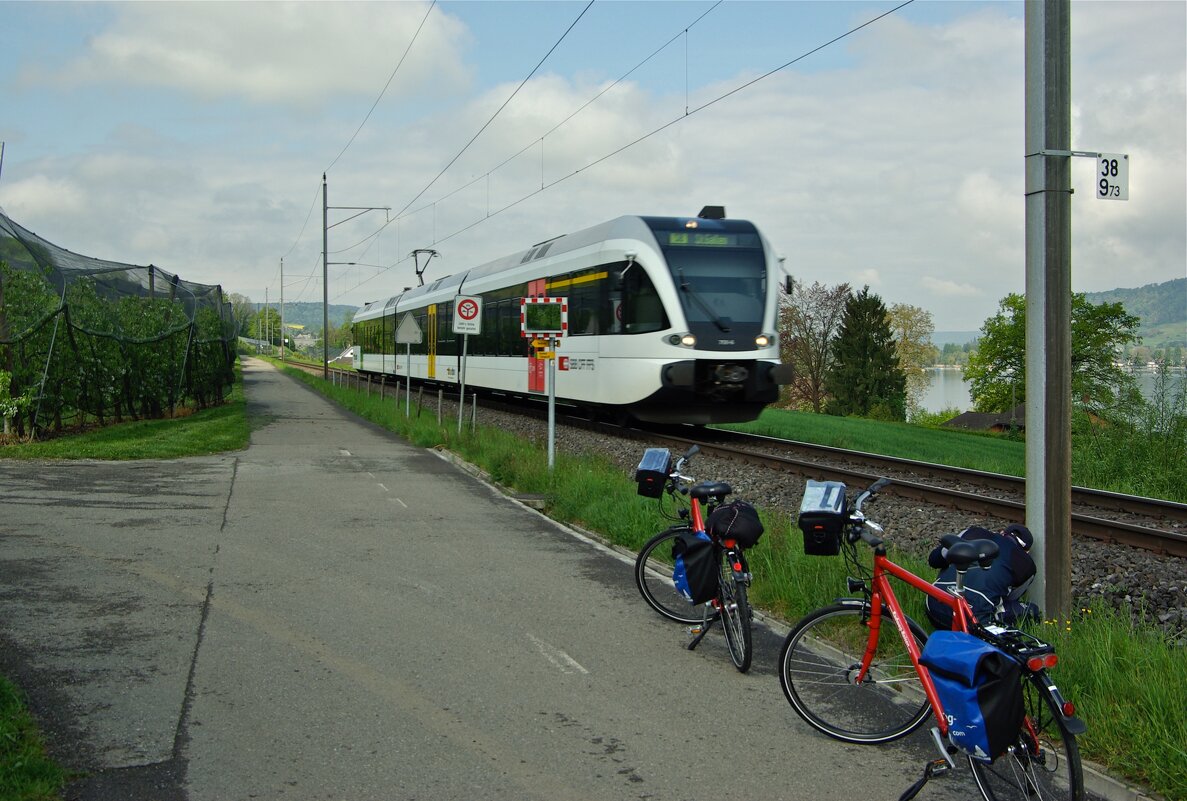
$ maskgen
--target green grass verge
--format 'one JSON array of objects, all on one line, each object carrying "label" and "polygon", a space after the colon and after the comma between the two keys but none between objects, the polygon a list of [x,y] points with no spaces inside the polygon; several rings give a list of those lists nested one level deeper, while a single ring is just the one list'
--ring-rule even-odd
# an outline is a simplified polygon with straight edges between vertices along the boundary
[{"label": "green grass verge", "polygon": [[0,447],[0,458],[25,459],[103,459],[108,460],[165,459],[211,454],[242,449],[247,446],[250,434],[246,417],[242,381],[237,381],[227,402],[186,416],[169,419],[127,422],[68,436],[27,443],[11,443]]},{"label": "green grass verge", "polygon": [[18,690],[12,683],[0,677],[0,801],[49,801],[60,798],[59,792],[65,787],[66,773],[47,756],[43,742]]}]

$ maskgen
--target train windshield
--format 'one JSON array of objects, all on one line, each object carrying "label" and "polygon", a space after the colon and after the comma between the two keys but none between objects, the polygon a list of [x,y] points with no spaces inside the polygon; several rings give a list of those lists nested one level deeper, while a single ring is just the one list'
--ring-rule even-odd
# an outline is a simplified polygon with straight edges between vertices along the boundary
[{"label": "train windshield", "polygon": [[765,306],[766,263],[759,236],[753,233],[704,233],[681,231],[657,231],[656,234],[675,282],[683,309],[690,325],[709,323],[722,333],[730,332],[734,326],[742,325],[748,328],[762,323]]}]

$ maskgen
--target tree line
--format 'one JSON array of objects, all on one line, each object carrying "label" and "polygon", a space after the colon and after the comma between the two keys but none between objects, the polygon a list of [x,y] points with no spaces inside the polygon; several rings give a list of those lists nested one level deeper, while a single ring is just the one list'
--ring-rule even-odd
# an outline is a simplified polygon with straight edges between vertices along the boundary
[{"label": "tree line", "polygon": [[[1000,301],[998,311],[983,324],[977,341],[961,346],[948,344],[942,353],[930,341],[934,328],[930,312],[904,303],[889,307],[867,286],[856,292],[847,284],[831,285],[795,283],[781,298],[779,328],[782,360],[794,367],[795,380],[784,388],[781,403],[787,408],[842,415],[854,415],[890,420],[904,420],[916,413],[929,380],[925,370],[943,354],[962,365],[977,412],[1001,412],[1025,401],[1025,333],[1026,301],[1022,295],[1012,294]],[[1118,362],[1118,356],[1141,341],[1137,333],[1140,321],[1119,303],[1091,303],[1082,292],[1072,296],[1072,388],[1077,405],[1099,411],[1141,401],[1135,378]]]}]

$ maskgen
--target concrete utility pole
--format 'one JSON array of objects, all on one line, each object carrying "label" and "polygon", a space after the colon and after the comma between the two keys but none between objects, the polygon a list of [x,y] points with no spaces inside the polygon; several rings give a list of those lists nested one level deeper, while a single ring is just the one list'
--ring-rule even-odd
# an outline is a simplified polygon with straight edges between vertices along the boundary
[{"label": "concrete utility pole", "polygon": [[328,367],[328,207],[326,174],[323,173],[323,300],[323,380],[329,381]]},{"label": "concrete utility pole", "polygon": [[284,302],[283,291],[284,283],[283,256],[280,260],[280,315],[281,335],[280,358],[283,361],[285,357],[285,338],[284,315]]},{"label": "concrete utility pole", "polygon": [[1071,362],[1070,199],[1071,195],[1070,138],[1070,0],[1026,0],[1025,9],[1026,303],[1026,523],[1036,538],[1033,551],[1039,571],[1031,592],[1047,616],[1060,616],[1071,610],[1070,462]]}]

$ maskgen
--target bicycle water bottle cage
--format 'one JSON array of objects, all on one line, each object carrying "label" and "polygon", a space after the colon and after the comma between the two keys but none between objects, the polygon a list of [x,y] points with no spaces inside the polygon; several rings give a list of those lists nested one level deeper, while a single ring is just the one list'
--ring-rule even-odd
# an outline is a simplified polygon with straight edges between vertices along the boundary
[{"label": "bicycle water bottle cage", "polygon": [[719,500],[732,493],[732,488],[729,484],[722,482],[703,482],[692,487],[689,493],[692,498],[701,499],[705,499],[711,497],[717,497]]}]

